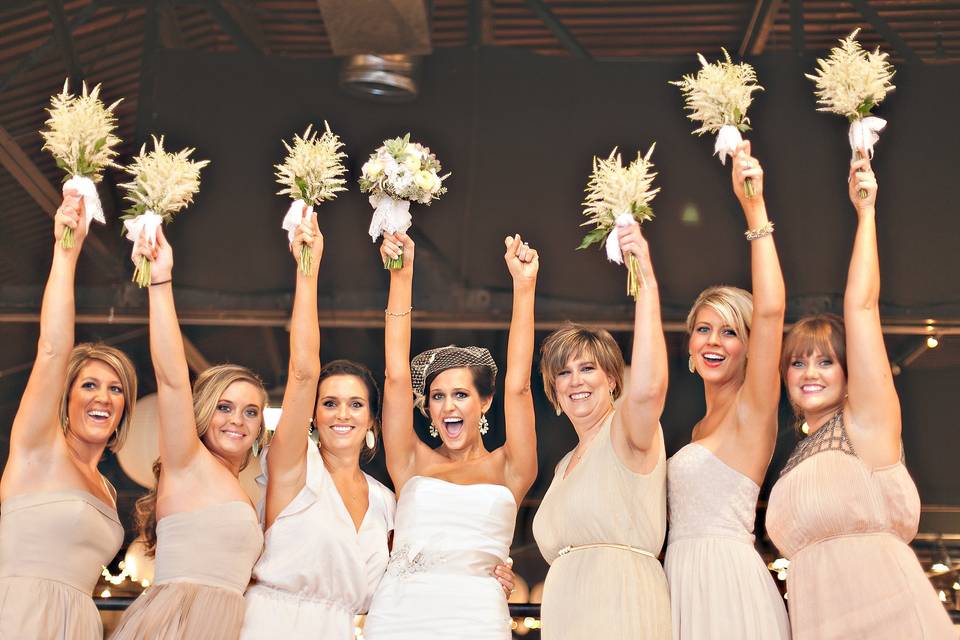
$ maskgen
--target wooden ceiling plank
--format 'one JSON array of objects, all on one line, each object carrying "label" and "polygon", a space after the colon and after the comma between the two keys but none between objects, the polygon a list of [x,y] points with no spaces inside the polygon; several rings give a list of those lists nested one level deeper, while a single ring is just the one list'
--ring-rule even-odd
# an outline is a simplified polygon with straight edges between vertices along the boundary
[{"label": "wooden ceiling plank", "polygon": [[47,5],[53,28],[55,38],[63,59],[65,70],[68,76],[72,78],[75,84],[79,84],[84,79],[84,75],[79,63],[75,52],[71,30],[68,25],[62,0],[47,0]]},{"label": "wooden ceiling plank", "polygon": [[758,55],[762,54],[777,16],[781,0],[756,0],[751,18],[738,51],[740,58],[750,55]]},{"label": "wooden ceiling plank", "polygon": [[903,59],[913,64],[923,64],[920,58],[899,34],[894,30],[866,0],[850,0],[850,2],[861,14],[874,29],[889,43],[893,46]]},{"label": "wooden ceiling plank", "polygon": [[577,58],[589,60],[591,57],[590,53],[578,42],[576,38],[558,18],[553,13],[549,7],[547,7],[543,0],[525,0],[526,5],[540,18],[551,32],[570,54]]}]

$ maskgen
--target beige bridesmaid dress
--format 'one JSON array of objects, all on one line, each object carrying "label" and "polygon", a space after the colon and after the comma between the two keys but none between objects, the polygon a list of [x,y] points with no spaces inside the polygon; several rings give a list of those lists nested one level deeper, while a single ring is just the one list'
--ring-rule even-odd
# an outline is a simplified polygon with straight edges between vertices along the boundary
[{"label": "beige bridesmaid dress", "polygon": [[128,609],[111,638],[118,640],[237,640],[244,617],[244,592],[250,579],[252,569],[262,549],[263,535],[254,510],[247,502],[232,501],[209,506],[193,511],[176,513],[162,518],[157,524],[157,539],[155,581]]},{"label": "beige bridesmaid dress", "polygon": [[101,619],[91,597],[103,567],[111,562],[122,544],[124,532],[114,507],[81,490],[60,490],[19,495],[7,499],[0,506],[0,639],[71,640],[101,640],[103,633]]},{"label": "beige bridesmaid dress", "polygon": [[611,438],[612,413],[578,465],[563,479],[573,453],[568,453],[557,466],[554,478],[535,516],[533,532],[542,554],[550,566],[545,583],[542,606],[542,639],[547,640],[587,640],[594,638],[609,640],[665,640],[671,638],[671,614],[667,581],[658,557],[664,541],[666,522],[666,469],[662,431],[658,431],[661,447],[660,459],[650,474],[635,473],[625,466],[615,452]]},{"label": "beige bridesmaid dress", "polygon": [[771,539],[790,561],[787,580],[788,603],[794,640],[956,640],[956,632],[908,542],[917,534],[921,504],[916,487],[902,461],[888,466],[872,469],[857,456],[845,430],[841,411],[812,435],[799,443],[773,488],[768,505],[766,525]]}]

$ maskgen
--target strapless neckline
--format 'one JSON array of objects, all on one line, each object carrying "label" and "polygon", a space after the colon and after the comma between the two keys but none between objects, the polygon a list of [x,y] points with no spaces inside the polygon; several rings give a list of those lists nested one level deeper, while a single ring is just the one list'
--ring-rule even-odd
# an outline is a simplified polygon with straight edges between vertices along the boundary
[{"label": "strapless neckline", "polygon": [[516,498],[511,490],[507,486],[495,483],[475,483],[465,484],[453,482],[432,476],[427,476],[418,474],[413,476],[408,480],[407,484],[417,479],[433,480],[450,486],[459,487],[494,487],[502,489],[507,492],[514,504],[517,504]]}]

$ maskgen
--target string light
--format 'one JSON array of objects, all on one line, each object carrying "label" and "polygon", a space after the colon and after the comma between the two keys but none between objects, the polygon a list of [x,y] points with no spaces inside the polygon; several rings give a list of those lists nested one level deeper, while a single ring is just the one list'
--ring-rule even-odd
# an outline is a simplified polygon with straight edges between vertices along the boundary
[{"label": "string light", "polygon": [[933,349],[939,346],[939,339],[934,335],[929,335],[926,340],[926,345],[928,349]]}]

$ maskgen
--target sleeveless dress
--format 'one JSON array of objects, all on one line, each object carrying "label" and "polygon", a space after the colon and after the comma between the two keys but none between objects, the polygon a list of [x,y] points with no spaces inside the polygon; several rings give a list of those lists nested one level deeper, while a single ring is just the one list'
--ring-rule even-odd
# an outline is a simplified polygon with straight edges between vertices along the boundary
[{"label": "sleeveless dress", "polygon": [[[254,582],[245,593],[246,613],[240,638],[244,640],[272,640],[278,638],[289,640],[348,640],[354,636],[354,616],[367,611],[373,593],[384,573],[388,559],[388,532],[392,530],[396,503],[392,492],[366,473],[369,505],[358,532],[324,463],[317,447],[311,442],[307,449],[306,485],[283,510],[266,532],[263,552],[253,571]],[[257,480],[267,482],[266,450],[261,457],[262,474]]]},{"label": "sleeveless dress", "polygon": [[669,459],[667,475],[670,526],[665,568],[670,590],[674,640],[785,640],[790,638],[789,622],[783,600],[765,564],[754,546],[754,526],[759,487],[753,480],[724,463],[706,447],[691,442]]},{"label": "sleeveless dress", "polygon": [[791,562],[787,575],[788,601],[794,640],[956,640],[956,632],[908,542],[917,534],[921,504],[916,487],[902,461],[872,470],[856,455],[843,424],[842,410],[813,434],[798,444],[771,493],[767,511],[767,530],[774,543]]},{"label": "sleeveless dress", "polygon": [[513,494],[506,486],[494,484],[459,485],[433,477],[413,476],[400,492],[397,508],[393,549],[385,575],[374,595],[363,631],[366,640],[510,640],[511,634],[510,619],[506,599],[498,581],[490,574],[495,565],[506,560],[513,535],[517,507]]},{"label": "sleeveless dress", "polygon": [[253,565],[261,551],[263,536],[254,511],[247,502],[230,501],[166,516],[157,523],[157,546],[154,584],[143,592],[127,610],[111,638],[117,640],[237,640],[244,616],[243,593],[249,581]]},{"label": "sleeveless dress", "polygon": [[550,566],[545,582],[541,614],[543,640],[587,640],[594,638],[608,640],[667,640],[671,634],[669,592],[663,569],[657,558],[663,545],[666,521],[666,470],[662,430],[657,429],[662,451],[656,466],[648,475],[633,472],[617,457],[611,438],[612,413],[578,465],[567,478],[563,477],[572,457],[571,451],[557,465],[555,476],[539,507],[533,523],[533,533],[542,555]]},{"label": "sleeveless dress", "polygon": [[13,496],[0,504],[0,639],[71,640],[101,640],[103,635],[101,619],[91,596],[104,566],[111,562],[122,544],[124,531],[119,521],[116,509],[86,491],[66,489]]}]

